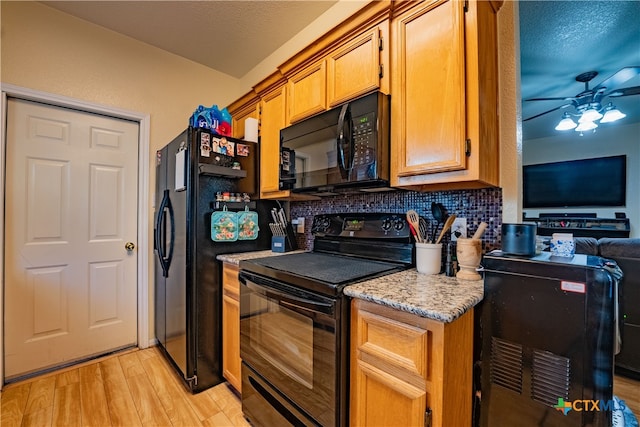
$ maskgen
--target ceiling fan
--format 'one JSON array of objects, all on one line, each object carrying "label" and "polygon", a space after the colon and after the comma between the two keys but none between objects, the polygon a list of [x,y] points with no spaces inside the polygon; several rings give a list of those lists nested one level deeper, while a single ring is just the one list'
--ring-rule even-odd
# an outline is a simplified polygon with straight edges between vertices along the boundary
[{"label": "ceiling fan", "polygon": [[[555,130],[563,130],[574,129],[578,131],[595,129],[597,125],[593,121],[602,119],[601,123],[614,121],[626,116],[610,102],[603,107],[603,100],[608,97],[612,98],[640,94],[640,85],[626,88],[618,88],[623,84],[640,73],[640,66],[631,66],[623,68],[593,88],[589,88],[589,83],[598,75],[598,71],[590,71],[579,74],[574,80],[585,84],[585,90],[572,97],[549,97],[524,99],[524,101],[565,101],[565,103],[556,107],[522,120],[527,121],[555,111],[573,106],[576,112],[565,112],[561,121]],[[570,116],[580,117],[578,125],[572,120]]]}]

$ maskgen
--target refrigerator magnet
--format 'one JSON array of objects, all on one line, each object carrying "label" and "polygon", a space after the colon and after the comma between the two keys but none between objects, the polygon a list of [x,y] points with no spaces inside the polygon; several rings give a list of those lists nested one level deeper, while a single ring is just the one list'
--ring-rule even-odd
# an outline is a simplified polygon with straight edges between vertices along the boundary
[{"label": "refrigerator magnet", "polygon": [[240,143],[236,143],[236,155],[245,157],[249,156],[249,146],[245,144]]},{"label": "refrigerator magnet", "polygon": [[203,157],[210,157],[211,150],[211,146],[210,135],[207,133],[202,132],[201,136],[200,145],[200,156]]}]

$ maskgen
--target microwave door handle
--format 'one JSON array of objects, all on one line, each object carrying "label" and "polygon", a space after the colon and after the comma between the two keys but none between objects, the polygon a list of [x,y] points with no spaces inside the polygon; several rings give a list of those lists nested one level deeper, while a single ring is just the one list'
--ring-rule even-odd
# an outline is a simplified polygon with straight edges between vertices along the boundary
[{"label": "microwave door handle", "polygon": [[[352,123],[349,104],[344,104],[340,112],[337,128],[337,138],[336,143],[337,149],[338,165],[340,170],[341,176],[345,180],[349,178],[350,172],[353,165],[354,149],[352,135]],[[345,160],[345,147],[348,147],[349,152],[347,157]]]}]

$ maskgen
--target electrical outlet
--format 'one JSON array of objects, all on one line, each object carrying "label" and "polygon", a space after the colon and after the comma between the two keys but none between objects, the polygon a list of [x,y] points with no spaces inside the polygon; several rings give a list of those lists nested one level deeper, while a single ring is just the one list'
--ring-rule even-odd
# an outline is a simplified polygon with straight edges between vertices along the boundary
[{"label": "electrical outlet", "polygon": [[297,233],[301,233],[300,234],[304,233],[305,225],[305,217],[298,217],[297,220]]},{"label": "electrical outlet", "polygon": [[456,218],[453,223],[451,229],[451,241],[456,241],[458,237],[467,238],[467,218]]}]

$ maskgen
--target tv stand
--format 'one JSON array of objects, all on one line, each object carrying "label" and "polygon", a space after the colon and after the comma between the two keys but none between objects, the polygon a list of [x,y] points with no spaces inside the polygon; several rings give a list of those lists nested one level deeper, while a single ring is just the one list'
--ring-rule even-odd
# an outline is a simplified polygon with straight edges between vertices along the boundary
[{"label": "tv stand", "polygon": [[534,222],[537,226],[537,234],[543,236],[550,236],[554,233],[571,233],[575,237],[593,237],[597,239],[604,237],[619,238],[628,238],[630,234],[630,223],[628,218],[602,218],[566,216],[561,213],[556,216],[552,216],[542,215],[538,218],[525,218],[525,222]]}]

